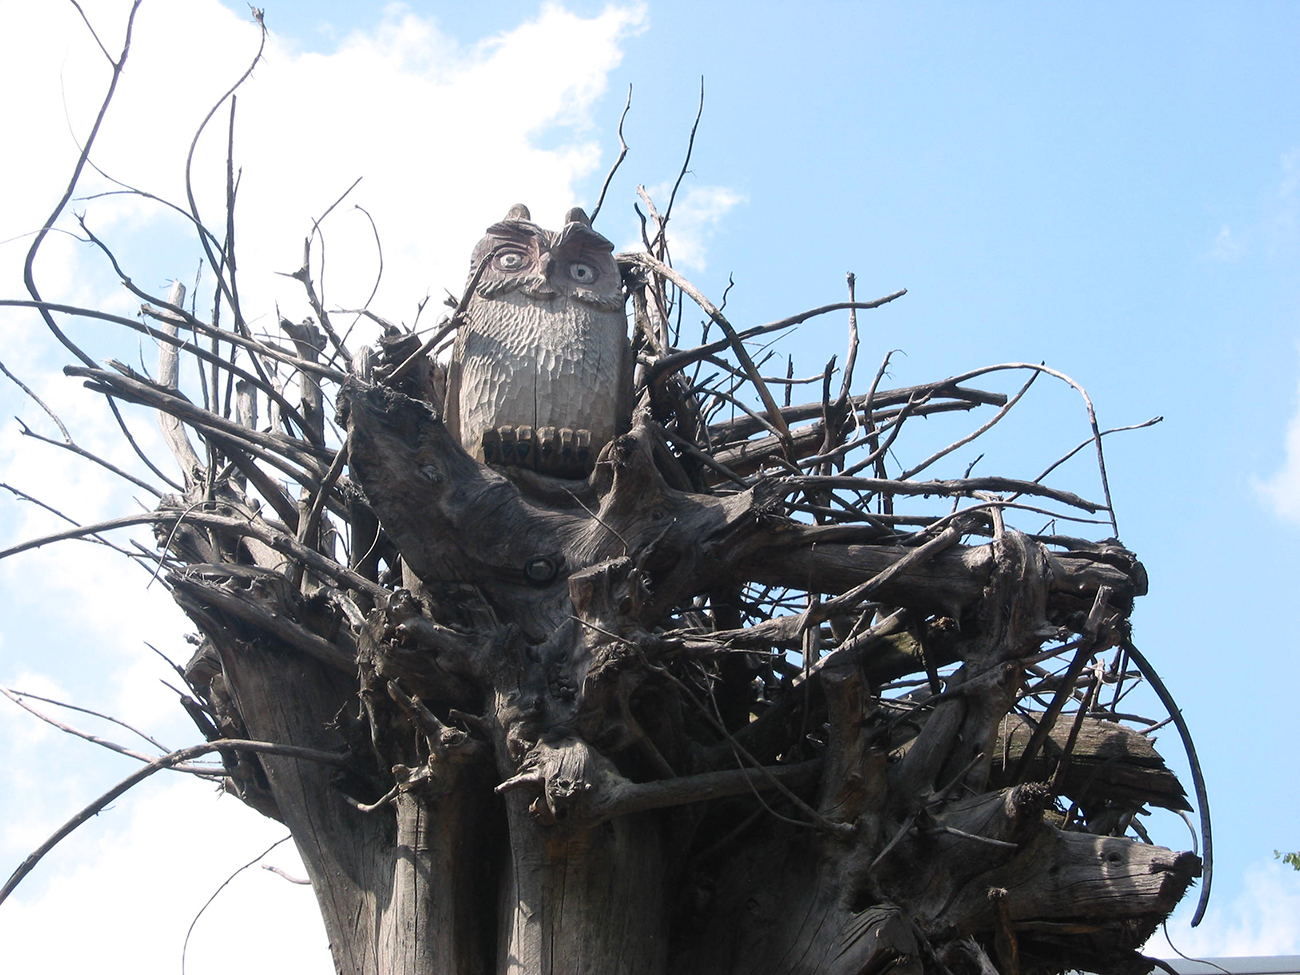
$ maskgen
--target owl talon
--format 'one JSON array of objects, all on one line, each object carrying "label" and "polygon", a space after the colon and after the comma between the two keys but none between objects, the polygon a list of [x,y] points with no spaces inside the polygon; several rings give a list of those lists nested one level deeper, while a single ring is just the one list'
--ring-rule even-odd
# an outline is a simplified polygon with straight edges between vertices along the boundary
[{"label": "owl talon", "polygon": [[574,431],[569,428],[561,428],[559,432],[560,448],[556,459],[558,468],[565,470],[571,468],[574,458]]},{"label": "owl talon", "polygon": [[591,432],[586,429],[579,429],[574,431],[574,458],[578,468],[584,471],[590,470],[592,457],[591,444]]},{"label": "owl talon", "polygon": [[534,441],[534,434],[532,426],[521,426],[517,427],[516,456],[515,463],[520,466],[532,468],[535,460]]},{"label": "owl talon", "polygon": [[584,477],[590,473],[593,465],[592,435],[589,429],[541,427],[502,425],[484,432],[482,440],[483,456],[486,463],[524,467],[557,477],[573,478]]},{"label": "owl talon", "polygon": [[516,428],[512,426],[501,426],[497,428],[501,444],[501,464],[517,465],[516,452]]},{"label": "owl talon", "polygon": [[537,454],[536,469],[540,472],[559,477],[576,478],[587,476],[591,470],[593,453],[591,431],[586,429],[548,427],[537,428]]},{"label": "owl talon", "polygon": [[498,426],[494,429],[484,431],[484,461],[488,464],[507,464],[513,467],[524,467],[556,477],[586,477],[591,471],[594,455],[591,445],[591,431],[585,428],[575,430],[566,426],[540,426],[535,430],[530,426]]},{"label": "owl talon", "polygon": [[552,467],[559,450],[559,440],[557,430],[554,426],[544,426],[538,428],[536,432],[537,446],[537,454],[536,465],[538,470],[544,472],[549,471]]}]

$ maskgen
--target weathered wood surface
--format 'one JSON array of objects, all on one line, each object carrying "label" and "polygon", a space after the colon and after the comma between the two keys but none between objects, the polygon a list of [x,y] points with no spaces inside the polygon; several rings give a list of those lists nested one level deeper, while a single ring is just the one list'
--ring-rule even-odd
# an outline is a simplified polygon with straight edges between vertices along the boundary
[{"label": "weathered wood surface", "polygon": [[[1136,840],[1131,820],[1152,805],[1186,808],[1181,789],[1138,733],[1098,719],[1100,687],[1118,683],[1110,708],[1148,665],[1130,641],[1130,610],[1146,589],[1145,569],[1118,541],[1023,535],[1013,517],[1117,531],[1092,401],[1084,394],[1102,501],[1036,479],[941,474],[937,465],[1000,421],[1040,375],[1079,385],[1041,364],[1003,363],[927,384],[881,391],[888,354],[865,395],[852,390],[859,347],[857,315],[901,298],[849,299],[741,329],[672,265],[662,216],[642,188],[645,250],[616,256],[578,209],[548,238],[519,208],[478,247],[471,281],[450,318],[426,334],[380,321],[377,346],[350,350],[312,278],[314,229],[297,273],[313,318],[248,317],[236,283],[232,167],[224,234],[196,226],[216,293],[210,322],[185,309],[179,287],[164,302],[121,275],[148,321],[40,300],[3,302],[37,311],[79,365],[64,370],[104,397],[157,486],[65,442],[159,498],[155,512],[62,531],[0,553],[150,522],[160,551],[138,548],[200,630],[182,704],[223,759],[225,789],[289,827],[304,858],[341,975],[1052,975],[1068,968],[1136,975],[1150,966],[1137,952],[1202,869],[1197,857]],[[814,402],[782,405],[764,363],[748,343],[835,310],[849,313],[847,355],[823,368]],[[567,423],[575,403],[599,453],[574,466],[492,467],[490,450]],[[102,367],[56,323],[55,314],[130,329],[159,343],[158,382],[111,358]],[[951,419],[986,405],[997,408],[984,424],[908,467],[893,463],[912,418]],[[181,477],[166,475],[133,439],[118,403],[155,410]],[[562,290],[585,308],[562,324],[535,307],[522,317],[495,318],[487,300],[514,291],[548,304]],[[1031,377],[1014,397],[966,385],[999,372]],[[706,320],[698,348],[678,348],[689,301]],[[253,331],[251,321],[276,322],[287,342]],[[456,350],[445,368],[434,351],[456,333]]]},{"label": "weathered wood surface", "polygon": [[[1128,823],[1150,805],[1187,809],[1182,789],[1143,736],[1120,723],[1077,715],[1099,681],[1131,679],[1101,665],[1102,652],[1125,644],[1133,601],[1147,591],[1144,567],[1117,542],[1024,536],[1003,522],[1016,497],[1097,514],[1102,506],[1038,482],[991,477],[921,480],[837,474],[833,447],[923,415],[1012,401],[948,381],[780,409],[765,390],[765,413],[711,425],[674,370],[699,358],[671,350],[661,300],[633,280],[642,366],[636,422],[602,448],[586,481],[475,460],[442,421],[444,377],[419,340],[394,330],[344,378],[320,363],[325,337],[310,323],[281,323],[296,348],[267,354],[309,374],[295,405],[243,367],[236,418],[197,405],[176,386],[178,327],[199,327],[179,310],[165,312],[159,384],[120,365],[70,369],[100,393],[158,409],[185,483],[152,517],[170,560],[163,578],[206,638],[186,674],[197,698],[187,706],[208,738],[255,738],[342,755],[346,770],[225,749],[228,790],[291,828],[315,888],[340,972],[350,975],[659,975],[1047,974],[1068,963],[1138,973],[1139,948],[1199,873],[1197,858],[1132,840]],[[892,515],[896,497],[968,500],[975,508],[914,521]],[[1086,681],[1074,667],[1043,680],[1044,649],[1094,664]],[[762,382],[734,327],[725,327],[738,375]],[[347,440],[328,449],[323,404],[333,395]],[[1066,709],[1028,717],[1030,679]],[[271,403],[285,432],[258,428],[256,392]],[[187,438],[197,435],[221,468],[210,472]],[[659,274],[663,262],[649,261],[626,272]]]},{"label": "weathered wood surface", "polygon": [[[670,690],[657,675],[685,645],[656,633],[668,612],[727,579],[803,586],[837,594],[881,575],[909,550],[844,540],[854,533],[792,523],[779,514],[779,479],[721,498],[669,489],[654,464],[653,433],[643,426],[610,445],[591,481],[564,498],[524,476],[505,477],[465,457],[428,407],[388,390],[353,385],[347,403],[353,475],[422,585],[427,605],[462,629],[494,619],[497,636],[477,643],[429,638],[441,667],[496,690],[484,715],[506,801],[507,867],[498,969],[512,972],[595,971],[792,972],[856,971],[911,951],[937,931],[952,931],[955,942],[1004,923],[987,898],[992,879],[1024,872],[1021,888],[1043,887],[1028,901],[1007,901],[1011,926],[1097,915],[1091,892],[1084,907],[1049,876],[1066,868],[1080,891],[1123,888],[1125,922],[1137,933],[1174,904],[1195,872],[1195,862],[1116,838],[1089,868],[1102,839],[1062,833],[1043,816],[1046,791],[997,791],[1006,763],[999,737],[1020,681],[1015,660],[1037,649],[1054,624],[1080,626],[1101,588],[1122,608],[1143,590],[1144,577],[1086,553],[1061,556],[1028,541],[950,547],[894,576],[875,597],[979,623],[944,651],[964,667],[948,681],[951,695],[926,717],[919,737],[894,765],[861,723],[874,707],[862,681],[877,648],[895,653],[893,668],[914,672],[925,663],[878,641],[822,673],[832,733],[814,792],[791,794],[814,819],[800,841],[769,823],[709,870],[696,863],[688,891],[708,876],[709,895],[689,923],[663,894],[709,814],[686,812],[706,800],[739,803],[759,775],[694,767],[680,734],[690,726],[634,704],[650,687],[658,701]],[[1075,746],[1076,771],[1119,747],[1090,725]],[[859,900],[881,884],[912,907],[904,914]],[[555,571],[542,581],[526,573],[540,559]],[[954,783],[985,798],[954,802]],[[980,890],[969,903],[951,898],[953,890]],[[438,683],[426,667],[408,679]],[[754,897],[773,899],[770,911],[754,907]],[[905,797],[935,795],[921,808]],[[739,754],[708,733],[731,760]]]},{"label": "weathered wood surface", "polygon": [[[1034,780],[1049,780],[1066,759],[1061,792],[1084,807],[1111,803],[1132,809],[1148,804],[1179,810],[1191,810],[1184,789],[1157,752],[1149,737],[1113,720],[1085,717],[1073,731],[1073,721],[1058,721],[1049,732],[1049,745],[1037,753],[1026,774]],[[1000,726],[994,754],[994,781],[1001,781],[1017,769],[1035,727],[1042,719],[1042,713],[1009,714]]]},{"label": "weathered wood surface", "polygon": [[[230,756],[231,789],[292,828],[321,902],[340,970],[358,975],[508,973],[813,973],[899,970],[1007,968],[1011,943],[1020,971],[1048,970],[1055,950],[1137,966],[1135,949],[1197,874],[1195,857],[1061,827],[1050,786],[1074,718],[1062,717],[1033,764],[1017,769],[1032,727],[1012,709],[1024,682],[1022,663],[1052,637],[1071,630],[1103,647],[1146,586],[1141,566],[1120,548],[1058,553],[1011,531],[979,546],[937,533],[927,549],[884,544],[873,526],[809,526],[785,513],[786,481],[775,476],[720,496],[670,487],[659,464],[663,443],[645,422],[607,446],[590,481],[564,485],[528,472],[494,470],[467,456],[427,404],[387,387],[352,381],[345,396],[350,475],[414,590],[389,589],[346,569],[321,574],[308,597],[276,580],[286,543],[251,510],[236,536],[259,568],[223,564],[207,533],[233,529],[241,501],[170,530],[169,543],[196,564],[171,578],[178,599],[205,630],[216,667],[192,678],[229,727],[217,729],[350,754],[347,776],[285,758]],[[914,623],[868,629],[776,696],[726,698],[702,676],[754,667],[745,653],[800,643],[798,616],[732,629],[717,609],[711,630],[682,608],[749,582],[805,589],[906,608]],[[1080,802],[1077,827],[1095,810],[1185,805],[1177,784],[1140,734],[1086,718],[1076,732],[1058,794]],[[897,726],[871,683],[954,665],[941,694]],[[811,749],[799,727],[812,716],[825,730]]]}]

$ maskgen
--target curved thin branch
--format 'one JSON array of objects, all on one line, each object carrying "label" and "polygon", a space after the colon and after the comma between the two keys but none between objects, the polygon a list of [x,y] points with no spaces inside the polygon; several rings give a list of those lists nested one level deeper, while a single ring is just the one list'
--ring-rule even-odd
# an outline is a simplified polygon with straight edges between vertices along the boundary
[{"label": "curved thin branch", "polygon": [[[123,45],[118,59],[110,62],[113,67],[111,80],[90,133],[82,149],[63,195],[31,244],[24,263],[24,283],[28,292],[37,303],[43,302],[34,279],[34,262],[43,242],[71,198],[89,158],[90,152],[111,104],[129,52],[135,17],[142,0],[135,0],[128,15]],[[48,328],[63,345],[87,366],[94,366],[94,361],[84,351],[67,337],[55,322],[49,310],[40,307],[40,313]],[[91,34],[99,44],[99,39],[92,29]]]},{"label": "curved thin branch", "polygon": [[[1066,462],[1094,441],[1090,437],[1048,466],[1043,472],[1033,479],[1037,483],[1046,477],[1054,470]],[[1155,416],[1143,422],[1109,429],[1101,432],[1100,436],[1104,437],[1116,433],[1147,428],[1163,421],[1164,416]]]},{"label": "curved thin branch", "polygon": [[[907,294],[906,288],[868,302],[837,302],[815,308],[769,323],[744,330],[737,334],[743,340],[792,327],[812,318],[836,311],[848,309],[868,310],[879,307]],[[688,350],[681,350],[665,356],[647,367],[647,383],[652,383],[668,373],[682,369],[703,358],[731,347],[732,343],[729,337]],[[636,252],[617,254],[617,259],[626,263],[634,263]]]},{"label": "curved thin branch", "polygon": [[691,283],[673,268],[649,253],[631,253],[626,256],[630,262],[638,264],[670,281],[693,300],[724,332],[730,346],[762,400],[771,420],[788,442],[789,430],[781,411],[744,345],[743,340],[719,309]]},{"label": "curved thin branch", "polygon": [[292,834],[288,834],[273,843],[255,857],[237,869],[221,883],[195,915],[187,929],[182,948],[181,967],[181,974],[185,973],[188,944],[193,931],[199,920],[207,909],[227,886],[240,874],[251,867],[265,857],[276,848],[292,838]]},{"label": "curved thin branch", "polygon": [[25,384],[20,380],[0,360],[0,371],[16,385],[46,413],[55,423],[63,435],[66,444],[72,444],[72,438],[67,428],[57,414],[47,405]]},{"label": "curved thin branch", "polygon": [[1104,505],[1092,502],[1070,492],[1046,487],[1040,484],[1011,478],[985,477],[922,481],[901,481],[890,479],[808,475],[789,478],[786,493],[811,487],[843,488],[881,494],[920,496],[936,495],[949,496],[968,496],[980,491],[1014,491],[1018,493],[1044,497],[1093,513],[1110,510]]},{"label": "curved thin branch", "polygon": [[[325,239],[320,225],[325,219],[352,191],[359,183],[363,177],[358,177],[336,201],[329,206],[319,218],[313,219],[312,233],[304,242],[304,257],[302,267],[297,271],[287,275],[302,284],[307,294],[308,300],[316,314],[320,325],[334,348],[334,356],[341,357],[347,367],[351,367],[351,355],[330,321],[329,314],[324,305],[324,256]],[[319,296],[312,281],[310,265],[311,238],[320,236],[322,253],[321,262],[321,291]]]},{"label": "curved thin branch", "polygon": [[219,739],[179,750],[159,758],[133,773],[88,805],[66,822],[24,860],[0,889],[1,905],[45,855],[81,825],[100,812],[113,801],[158,771],[174,768],[194,758],[220,750],[248,751],[257,754],[277,755],[326,764],[340,769],[348,766],[344,755],[297,746],[242,739]]},{"label": "curved thin branch", "polygon": [[679,188],[688,171],[699,124],[701,120],[705,101],[705,92],[704,77],[701,75],[699,98],[696,116],[692,125],[688,140],[687,150],[679,173],[670,193],[669,202],[658,222],[658,231],[651,252],[657,245],[662,253],[666,243],[664,235]]},{"label": "curved thin branch", "polygon": [[156,497],[161,497],[163,493],[160,489],[116,466],[72,441],[64,442],[58,441],[35,432],[20,419],[15,418],[19,424],[21,434],[58,448],[67,450],[96,464],[139,487]]},{"label": "curved thin branch", "polygon": [[1012,362],[983,367],[951,378],[951,383],[957,383],[994,372],[1015,369],[1027,369],[1041,372],[1063,381],[1077,391],[1084,401],[1093,435],[1091,439],[1096,445],[1099,469],[1105,503],[1101,510],[1107,510],[1116,538],[1119,534],[1116,517],[1114,513],[1105,464],[1101,433],[1094,406],[1089,395],[1083,386],[1066,374],[1039,363]]},{"label": "curved thin branch", "polygon": [[913,467],[897,476],[899,480],[908,480],[943,457],[978,438],[1003,419],[1028,391],[1040,374],[1035,372],[1014,396],[988,421],[966,436],[943,448]]},{"label": "curved thin branch", "polygon": [[[10,688],[0,687],[1,694],[37,718],[63,732],[101,746],[109,750],[145,763],[154,761],[156,756],[136,751],[60,721],[27,704],[23,698],[29,698],[91,715],[116,724],[143,738],[161,749],[167,749],[149,736],[116,718],[85,708],[75,706],[37,695],[17,691]],[[205,776],[219,776],[224,774],[219,768],[187,765],[173,766],[174,770]]]},{"label": "curved thin branch", "polygon": [[632,93],[632,85],[629,84],[626,102],[618,124],[617,133],[620,145],[620,151],[616,160],[607,174],[601,189],[595,206],[589,218],[589,225],[593,224],[602,207],[606,193],[614,176],[627,155],[629,148],[623,136],[623,126],[631,105]]},{"label": "curved thin branch", "polygon": [[[377,250],[377,260],[378,264],[375,280],[370,293],[362,307],[354,312],[354,319],[342,336],[341,343],[345,347],[354,330],[363,317],[376,317],[368,310],[377,293],[383,277],[384,269],[384,262],[382,242],[377,226],[373,217],[366,209],[358,204],[354,204],[354,208],[362,213],[366,218],[370,226]],[[329,358],[329,363],[333,363],[338,358],[337,353]],[[346,313],[340,309],[335,309],[341,313]],[[349,360],[349,369],[351,369],[351,360]]]},{"label": "curved thin branch", "polygon": [[1177,729],[1186,752],[1193,781],[1201,827],[1203,880],[1197,906],[1190,924],[1193,928],[1202,921],[1209,902],[1212,884],[1213,858],[1212,826],[1205,780],[1197,755],[1190,730],[1177,703],[1149,661],[1130,640],[1125,640],[1120,645],[1148,680]]},{"label": "curved thin branch", "polygon": [[[261,59],[267,36],[266,28],[259,18],[260,37],[258,50],[245,71],[211,108],[200,124],[192,140],[186,159],[184,178],[187,200],[195,225],[203,225],[194,196],[192,178],[193,158],[204,129],[224,102],[245,82]],[[223,268],[227,263],[225,259],[219,261],[205,235],[200,234],[199,239],[209,263],[216,277],[219,289],[229,303],[235,318],[235,331],[246,331],[237,296],[232,289],[232,284],[226,280]]]}]

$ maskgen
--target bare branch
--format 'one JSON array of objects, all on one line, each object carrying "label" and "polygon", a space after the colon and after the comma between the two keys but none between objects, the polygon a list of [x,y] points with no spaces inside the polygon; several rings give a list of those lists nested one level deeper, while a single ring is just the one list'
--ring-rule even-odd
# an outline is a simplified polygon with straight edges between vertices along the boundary
[{"label": "bare branch", "polygon": [[16,385],[46,413],[55,423],[63,435],[65,444],[72,445],[72,439],[66,427],[59,417],[25,384],[20,380],[0,360],[0,371]]},{"label": "bare branch", "polygon": [[291,745],[240,739],[221,739],[182,749],[156,759],[123,780],[77,813],[26,858],[0,889],[1,905],[45,855],[83,823],[95,816],[117,798],[158,771],[174,768],[200,756],[220,750],[244,751],[256,754],[278,755],[340,768],[346,767],[346,758],[339,754]]},{"label": "bare branch", "polygon": [[[154,761],[158,757],[136,751],[61,722],[29,705],[24,699],[36,700],[88,714],[116,724],[136,734],[163,750],[168,751],[148,735],[115,718],[92,710],[71,705],[48,698],[0,686],[0,693],[39,719],[68,734],[78,737],[125,756],[147,763]],[[222,773],[218,768],[185,764],[173,766],[174,770],[210,777],[220,777]]]},{"label": "bare branch", "polygon": [[[27,253],[24,265],[24,283],[48,328],[63,345],[87,366],[94,366],[93,360],[64,334],[55,322],[48,308],[44,307],[34,276],[35,259],[44,241],[72,197],[113,98],[128,56],[135,19],[141,0],[134,0],[128,16],[121,52],[115,61],[110,58],[112,65],[112,77],[91,131],[84,144],[62,197],[35,237]],[[97,43],[99,39],[91,29]]]},{"label": "bare branch", "polygon": [[776,402],[745,347],[742,339],[718,309],[688,281],[672,268],[650,254],[633,253],[625,256],[632,262],[640,265],[671,281],[700,306],[725,333],[733,350],[768,411],[769,418],[788,442],[789,430]]},{"label": "bare branch", "polygon": [[649,250],[653,254],[658,253],[661,257],[666,247],[665,230],[681,183],[688,171],[693,151],[694,143],[704,106],[704,79],[701,75],[698,109],[688,139],[687,151],[677,178],[670,193],[669,202],[662,216],[658,221],[658,233]]},{"label": "bare branch", "polygon": [[604,201],[606,193],[615,174],[626,157],[629,148],[623,136],[623,126],[631,105],[632,93],[632,85],[629,84],[626,102],[619,120],[617,131],[620,146],[620,150],[616,159],[607,174],[601,188],[596,204],[589,217],[589,223],[593,225]]},{"label": "bare branch", "polygon": [[199,910],[188,927],[182,946],[181,969],[181,975],[185,975],[186,959],[189,941],[195,926],[204,913],[222,891],[240,874],[261,860],[278,847],[292,838],[292,834],[288,834],[273,843],[251,860],[238,868],[223,881]]},{"label": "bare branch", "polygon": [[[867,310],[879,307],[905,295],[906,288],[872,301],[859,303],[836,302],[763,325],[741,331],[737,336],[742,340],[792,327],[817,316],[848,308]],[[732,338],[728,337],[693,349],[678,351],[659,359],[650,366],[647,373],[647,382],[653,382],[663,376],[686,367],[703,358],[733,346]],[[616,256],[621,263],[636,263],[635,253],[623,253]]]},{"label": "bare branch", "polygon": [[[261,59],[267,36],[265,25],[259,20],[260,36],[258,49],[245,71],[211,108],[201,122],[191,142],[187,156],[184,173],[185,188],[190,213],[196,226],[203,226],[193,191],[192,173],[194,156],[201,136],[206,127],[222,104],[245,82]],[[235,317],[234,326],[236,332],[246,335],[247,331],[232,280],[228,279],[225,273],[227,262],[224,256],[219,260],[206,235],[199,233],[199,240],[217,281],[219,293],[225,296]],[[233,280],[233,265],[231,269]]]}]

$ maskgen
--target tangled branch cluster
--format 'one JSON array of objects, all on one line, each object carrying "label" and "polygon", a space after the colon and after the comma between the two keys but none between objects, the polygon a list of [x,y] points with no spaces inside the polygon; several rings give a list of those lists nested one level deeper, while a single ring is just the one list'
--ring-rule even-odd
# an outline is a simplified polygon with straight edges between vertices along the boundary
[{"label": "tangled branch cluster", "polygon": [[[848,299],[750,328],[739,327],[671,265],[665,212],[642,193],[644,250],[618,256],[631,306],[637,405],[631,432],[608,446],[585,483],[478,464],[442,428],[443,358],[469,297],[427,334],[359,313],[381,332],[372,346],[352,342],[320,300],[307,245],[299,279],[314,316],[258,336],[241,310],[231,223],[223,234],[204,227],[190,192],[188,209],[216,286],[210,318],[187,307],[179,283],[164,300],[120,279],[142,302],[139,320],[45,301],[27,268],[30,298],[2,303],[35,309],[80,363],[65,370],[103,397],[134,447],[124,403],[156,411],[179,477],[136,447],[149,477],[123,471],[64,439],[40,438],[107,467],[157,498],[155,510],[28,541],[0,558],[51,541],[152,524],[158,546],[118,549],[148,564],[201,631],[182,703],[210,744],[152,762],[149,772],[216,750],[222,766],[187,766],[328,849],[330,831],[395,816],[398,839],[424,815],[454,838],[468,817],[515,849],[531,848],[528,829],[581,831],[668,815],[674,839],[640,839],[666,863],[664,882],[690,894],[654,919],[685,971],[720,971],[762,952],[764,932],[805,959],[833,950],[853,964],[787,970],[865,970],[873,958],[917,956],[927,971],[1053,971],[1063,959],[1138,971],[1136,950],[1183,893],[1200,861],[1153,846],[1141,819],[1152,805],[1182,813],[1192,808],[1148,738],[1179,713],[1130,636],[1129,613],[1146,586],[1142,565],[1116,541],[1078,538],[1096,526],[1117,535],[1093,404],[1073,380],[1046,366],[1009,362],[906,388],[884,388],[888,355],[860,393],[858,315],[902,296],[857,301],[851,274]],[[1079,390],[1093,434],[1036,477],[928,478],[928,471],[999,424],[1043,375]],[[809,378],[769,375],[757,341],[833,312],[848,312],[848,353]],[[158,343],[156,378],[115,360],[98,364],[67,335],[67,321],[107,321]],[[789,889],[824,920],[808,931],[775,893],[748,917],[731,896],[757,883],[770,892],[794,849],[822,865],[793,872]],[[917,419],[944,413],[988,414],[953,442],[913,463],[899,463]],[[1046,484],[1048,476],[1082,449],[1097,454],[1101,501]],[[1129,695],[1150,684],[1172,718],[1133,714]],[[972,385],[1003,371],[1028,375],[1013,396]],[[1081,525],[1077,534],[1017,532],[1013,518]],[[725,921],[747,942],[709,947],[697,932]],[[328,883],[328,862],[307,859],[316,884]],[[703,322],[697,344],[682,339],[691,320]]]}]

